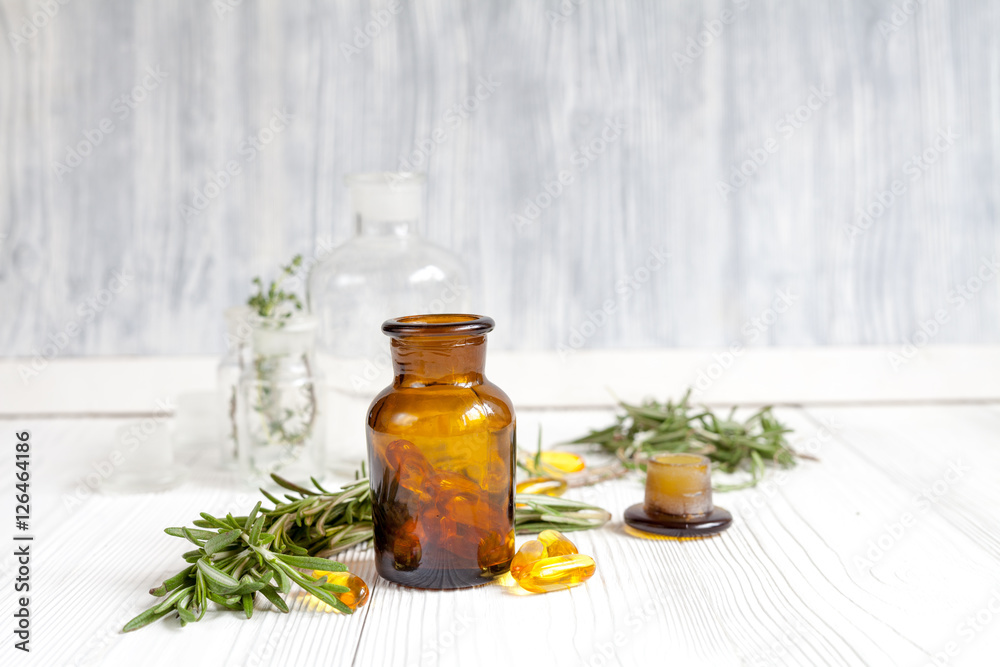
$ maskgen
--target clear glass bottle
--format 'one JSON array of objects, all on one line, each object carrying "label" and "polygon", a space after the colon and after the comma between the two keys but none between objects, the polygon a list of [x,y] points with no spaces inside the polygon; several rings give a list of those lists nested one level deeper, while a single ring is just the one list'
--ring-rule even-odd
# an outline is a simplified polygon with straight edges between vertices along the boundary
[{"label": "clear glass bottle", "polygon": [[407,586],[438,589],[478,586],[507,571],[514,554],[514,483],[516,450],[515,417],[511,401],[502,390],[484,377],[486,334],[494,328],[493,319],[474,315],[422,315],[388,319],[381,329],[390,337],[395,379],[375,398],[368,413],[367,430],[377,572],[385,579]]},{"label": "clear glass bottle", "polygon": [[218,405],[217,412],[218,436],[222,446],[220,453],[223,468],[235,468],[238,464],[238,439],[237,398],[239,383],[246,366],[250,363],[251,321],[252,310],[247,306],[236,306],[225,309],[224,314],[226,329],[226,353],[217,367],[217,383]]},{"label": "clear glass bottle", "polygon": [[423,217],[425,185],[424,174],[381,172],[351,175],[345,179],[350,191],[352,215],[355,225],[355,236],[334,250],[310,272],[307,297],[310,311],[319,321],[318,341],[334,398],[332,459],[345,465],[344,473],[354,469],[365,457],[363,424],[365,412],[373,396],[392,379],[392,361],[385,349],[378,329],[386,319],[414,313],[443,313],[468,312],[470,294],[466,270],[458,255],[422,240],[417,231]]},{"label": "clear glass bottle", "polygon": [[263,476],[276,471],[302,479],[322,475],[325,449],[325,384],[315,369],[314,355],[316,322],[314,318],[303,315],[295,315],[286,319],[276,320],[255,319],[252,325],[251,360],[241,375],[237,402],[239,457],[241,469],[250,477]]}]

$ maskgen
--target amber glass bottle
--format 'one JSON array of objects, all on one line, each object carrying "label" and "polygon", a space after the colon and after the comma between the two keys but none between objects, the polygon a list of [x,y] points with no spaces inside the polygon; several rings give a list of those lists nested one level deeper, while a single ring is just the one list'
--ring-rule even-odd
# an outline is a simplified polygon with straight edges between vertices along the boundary
[{"label": "amber glass bottle", "polygon": [[510,399],[484,376],[486,334],[494,328],[494,321],[487,317],[454,314],[409,316],[387,320],[381,330],[390,337],[395,380],[375,398],[368,412],[367,429],[377,571],[386,579],[406,586],[440,589],[459,588],[480,585],[507,571],[514,553],[514,474],[516,450],[514,411]]}]

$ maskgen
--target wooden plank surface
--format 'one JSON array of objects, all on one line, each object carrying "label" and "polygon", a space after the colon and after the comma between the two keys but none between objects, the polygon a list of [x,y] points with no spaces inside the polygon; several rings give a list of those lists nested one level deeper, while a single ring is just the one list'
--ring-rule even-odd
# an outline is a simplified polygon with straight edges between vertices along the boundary
[{"label": "wooden plank surface", "polygon": [[[933,337],[937,343],[1000,343],[998,284],[988,266],[1000,246],[996,215],[1000,185],[999,4],[990,0],[927,0],[902,13],[893,0],[828,2],[765,0],[589,2],[428,0],[393,3],[308,3],[271,0],[58,2],[1,0],[0,10],[0,311],[0,347],[4,354],[35,355],[73,324],[79,327],[57,354],[210,354],[223,350],[222,309],[245,299],[251,276],[273,270],[293,254],[341,242],[351,233],[343,173],[410,165],[429,172],[427,237],[462,254],[473,271],[474,308],[495,316],[497,348],[552,349],[578,341],[587,348],[672,346],[886,344],[911,340],[940,309],[950,318]],[[231,159],[241,168],[195,217],[182,215]],[[246,147],[282,108],[293,114],[288,126],[258,151]],[[87,307],[122,269],[133,278],[101,308]],[[795,296],[790,309],[765,327],[756,326],[783,291]],[[747,182],[723,199],[718,186],[742,167]],[[519,229],[513,215],[524,215],[532,200],[545,204],[534,222]],[[546,189],[562,170],[574,178],[549,204]],[[500,83],[485,100],[472,99],[481,77]],[[88,154],[66,174],[59,168],[82,143]],[[448,111],[470,99],[477,108],[452,123]],[[857,238],[849,236],[863,210],[876,211]],[[670,255],[661,268],[646,273],[653,249]],[[938,132],[959,135],[936,150]]]},{"label": "wooden plank surface", "polygon": [[[212,470],[205,451],[181,450],[181,458],[192,465],[187,484],[166,493],[117,496],[89,489],[87,478],[105,460],[121,419],[1,420],[3,432],[31,428],[34,460],[33,662],[68,665],[183,664],[262,665],[496,665],[528,660],[547,665],[618,665],[679,663],[697,665],[930,665],[939,652],[955,649],[947,665],[989,665],[1000,649],[1000,618],[988,606],[1000,590],[1000,521],[996,518],[999,408],[987,405],[953,406],[780,408],[777,414],[794,428],[793,445],[822,459],[772,477],[759,489],[717,495],[716,502],[734,512],[734,527],[720,537],[698,542],[646,541],[622,533],[621,510],[642,498],[642,484],[631,478],[573,491],[570,495],[608,508],[616,518],[605,528],[573,535],[582,552],[595,556],[599,571],[588,584],[569,592],[527,597],[499,583],[460,592],[419,592],[390,585],[375,576],[368,549],[351,550],[343,559],[372,586],[371,602],[352,618],[320,611],[304,596],[295,597],[289,616],[262,607],[250,622],[222,612],[182,630],[167,621],[126,636],[115,631],[151,599],[144,591],[175,570],[184,545],[161,532],[163,526],[188,523],[200,510],[237,511],[253,504],[257,494]],[[544,425],[545,441],[550,444],[607,422],[608,410],[527,412],[520,419],[521,438],[533,442],[538,423]],[[0,557],[0,590],[10,590],[14,563]],[[1,597],[0,617],[11,618],[10,597]],[[12,486],[11,471],[3,466],[0,485]],[[11,646],[0,645],[0,661],[8,664]],[[915,520],[898,530],[908,512]],[[988,621],[969,625],[977,614]]]}]

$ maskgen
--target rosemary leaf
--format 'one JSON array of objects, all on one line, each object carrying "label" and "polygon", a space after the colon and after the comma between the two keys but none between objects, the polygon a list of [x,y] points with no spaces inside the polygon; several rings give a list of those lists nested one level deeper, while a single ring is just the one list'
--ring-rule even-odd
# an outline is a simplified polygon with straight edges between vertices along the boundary
[{"label": "rosemary leaf", "polygon": [[320,558],[292,556],[293,555],[281,555],[277,557],[283,562],[294,567],[304,569],[323,570],[333,572],[342,572],[346,571],[346,567],[339,563]]},{"label": "rosemary leaf", "polygon": [[279,594],[277,589],[272,586],[266,586],[259,591],[277,608],[284,613],[289,613],[289,608],[287,604]]},{"label": "rosemary leaf", "polygon": [[224,550],[228,546],[234,543],[239,537],[242,531],[238,529],[235,529],[230,531],[216,535],[204,543],[204,549],[207,555],[212,555]]}]

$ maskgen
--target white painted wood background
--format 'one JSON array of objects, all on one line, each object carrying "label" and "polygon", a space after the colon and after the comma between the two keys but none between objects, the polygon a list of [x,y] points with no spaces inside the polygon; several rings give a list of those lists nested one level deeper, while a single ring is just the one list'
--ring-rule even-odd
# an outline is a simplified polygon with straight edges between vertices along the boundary
[{"label": "white painted wood background", "polygon": [[[530,1],[282,2],[271,0],[43,2],[38,0],[0,0],[0,311],[0,351],[7,355],[42,355],[51,342],[60,356],[120,353],[216,353],[223,348],[221,309],[246,297],[249,278],[321,243],[340,242],[349,234],[343,173],[398,168],[405,159],[430,173],[428,237],[460,252],[472,267],[476,309],[495,316],[497,348],[550,349],[576,342],[583,347],[872,344],[908,341],[939,311],[948,319],[931,336],[935,343],[1000,343],[1000,297],[990,262],[1000,245],[997,217],[1000,170],[1000,4],[986,0],[917,2],[907,15],[892,1],[718,0],[707,2]],[[515,218],[563,170],[574,178],[532,224],[517,226]],[[186,219],[182,211],[231,159],[241,168],[199,214]],[[273,121],[276,110],[292,114],[288,124],[252,157],[243,142]],[[767,155],[745,184],[723,200],[718,184],[749,158]],[[793,294],[793,306],[763,327],[755,325],[781,291]],[[466,119],[453,114],[485,80],[494,82]],[[597,154],[581,159],[580,148],[599,138],[607,123],[620,123]],[[104,293],[117,270],[132,276],[119,294]],[[866,207],[876,214],[855,239],[848,234]],[[662,269],[644,273],[653,250],[671,255]],[[435,136],[439,141],[423,165],[415,151]],[[68,151],[95,142],[78,167]],[[606,301],[615,309],[599,327],[593,321]],[[923,171],[911,159],[925,150],[934,161]],[[351,45],[372,19],[373,38]],[[939,131],[958,137],[934,149]],[[783,118],[799,113],[799,128]]]}]

